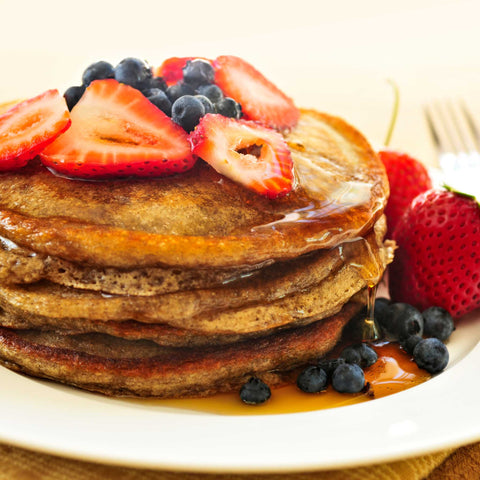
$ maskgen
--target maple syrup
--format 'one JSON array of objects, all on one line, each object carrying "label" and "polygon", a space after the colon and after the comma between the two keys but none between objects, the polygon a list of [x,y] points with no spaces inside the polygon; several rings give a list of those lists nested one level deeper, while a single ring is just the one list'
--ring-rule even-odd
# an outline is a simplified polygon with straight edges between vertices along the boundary
[{"label": "maple syrup", "polygon": [[364,392],[356,394],[344,394],[334,391],[330,385],[326,391],[316,394],[310,394],[302,392],[294,384],[272,389],[272,396],[265,404],[253,406],[243,404],[238,393],[218,394],[208,398],[194,399],[156,400],[129,400],[127,401],[161,407],[172,407],[176,409],[222,415],[264,415],[298,413],[347,406],[373,400],[411,388],[429,379],[431,375],[417,366],[408,354],[403,351],[397,343],[379,342],[372,345],[379,357],[376,363],[364,370],[367,387]]}]

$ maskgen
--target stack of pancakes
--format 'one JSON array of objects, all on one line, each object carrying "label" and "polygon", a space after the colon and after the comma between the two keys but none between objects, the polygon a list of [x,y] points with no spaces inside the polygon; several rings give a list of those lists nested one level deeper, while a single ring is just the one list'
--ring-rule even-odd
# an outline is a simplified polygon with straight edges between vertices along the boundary
[{"label": "stack of pancakes", "polygon": [[251,376],[261,377],[272,385],[284,381],[284,373],[325,355],[338,341],[345,325],[366,303],[366,288],[378,282],[392,255],[392,246],[383,242],[385,227],[383,209],[389,192],[383,166],[363,136],[340,119],[305,109],[296,128],[285,136],[292,152],[296,177],[296,189],[284,198],[269,200],[223,177],[201,160],[187,173],[165,178],[88,182],[57,177],[34,160],[27,168],[0,176],[0,360],[7,368],[112,395],[171,397],[200,396],[238,388]]}]

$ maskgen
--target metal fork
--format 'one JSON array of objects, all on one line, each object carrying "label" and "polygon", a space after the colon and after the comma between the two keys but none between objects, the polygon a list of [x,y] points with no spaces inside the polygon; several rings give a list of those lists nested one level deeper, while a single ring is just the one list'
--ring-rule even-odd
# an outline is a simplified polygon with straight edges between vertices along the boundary
[{"label": "metal fork", "polygon": [[480,191],[480,130],[472,115],[463,101],[447,101],[434,103],[424,109],[424,111],[428,127],[438,154],[439,165],[443,182],[460,191],[473,194]]}]

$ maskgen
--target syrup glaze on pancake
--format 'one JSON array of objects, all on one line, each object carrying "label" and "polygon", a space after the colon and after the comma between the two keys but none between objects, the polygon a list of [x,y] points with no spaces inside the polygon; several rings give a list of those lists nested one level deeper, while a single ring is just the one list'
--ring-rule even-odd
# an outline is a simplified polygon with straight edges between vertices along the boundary
[{"label": "syrup glaze on pancake", "polygon": [[292,152],[298,184],[293,192],[284,198],[268,200],[232,182],[214,171],[200,160],[191,171],[176,176],[158,179],[91,182],[66,179],[52,174],[35,162],[26,168],[0,176],[0,234],[20,245],[36,252],[59,257],[70,261],[108,267],[133,268],[164,265],[192,268],[229,267],[253,265],[272,259],[288,259],[313,250],[334,246],[349,238],[360,236],[370,230],[381,214],[388,194],[388,184],[383,166],[365,139],[342,119],[304,109],[298,124],[286,138]]}]

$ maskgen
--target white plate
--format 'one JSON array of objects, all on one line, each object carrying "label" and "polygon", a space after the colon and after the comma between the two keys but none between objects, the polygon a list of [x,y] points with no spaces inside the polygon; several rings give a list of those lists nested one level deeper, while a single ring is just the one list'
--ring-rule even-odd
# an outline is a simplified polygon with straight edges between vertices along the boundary
[{"label": "white plate", "polygon": [[76,458],[123,465],[180,470],[219,472],[246,472],[295,471],[334,468],[394,460],[480,440],[480,416],[479,409],[480,387],[480,311],[462,320],[448,343],[451,359],[446,371],[425,383],[406,391],[362,404],[315,412],[261,416],[230,416],[209,414],[112,399],[21,376],[4,368],[0,369],[0,410],[2,414],[0,425],[0,440],[28,448]]}]

